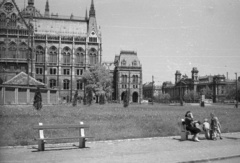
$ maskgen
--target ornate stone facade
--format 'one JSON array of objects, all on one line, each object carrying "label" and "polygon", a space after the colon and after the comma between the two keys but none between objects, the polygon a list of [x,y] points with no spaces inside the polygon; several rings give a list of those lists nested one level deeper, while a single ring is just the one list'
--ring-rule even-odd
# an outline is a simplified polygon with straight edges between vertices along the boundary
[{"label": "ornate stone facade", "polygon": [[46,84],[48,88],[54,88],[58,90],[62,99],[68,100],[72,98],[73,93],[76,90],[83,91],[83,84],[80,79],[83,72],[86,69],[90,66],[102,62],[102,44],[101,33],[97,25],[95,8],[93,0],[92,0],[88,16],[87,12],[84,18],[72,16],[61,16],[57,14],[49,14],[50,10],[51,2],[46,0],[45,13],[41,14],[34,5],[34,0],[28,0],[28,4],[27,7],[20,11],[15,1],[13,0],[3,0],[0,4],[0,84],[10,79],[17,74],[22,71],[27,73],[38,80]]},{"label": "ornate stone facade", "polygon": [[[189,78],[185,75],[181,75],[180,71],[176,71],[175,76],[175,85],[170,82],[164,82],[162,88],[163,94],[168,93],[171,97],[172,100],[178,100],[183,99],[184,95],[190,92],[190,91],[194,91],[196,94],[201,95],[204,89],[208,89],[211,93],[211,97],[213,101],[213,102],[217,102],[222,101],[225,99],[226,95],[226,86],[228,85],[232,85],[235,83],[233,80],[225,79],[227,78],[223,75],[205,76],[200,77],[198,76],[198,72],[199,72],[196,67],[194,67],[191,72],[193,77]],[[195,99],[196,102],[200,99]]]},{"label": "ornate stone facade", "polygon": [[141,65],[136,52],[132,51],[121,51],[120,54],[115,56],[115,60],[114,62],[115,66],[114,73],[114,82],[113,86],[114,88],[113,99],[117,100],[118,101],[122,101],[123,99],[123,95],[126,90],[131,93],[130,94],[130,102],[133,102],[140,103],[142,98],[142,65]]}]

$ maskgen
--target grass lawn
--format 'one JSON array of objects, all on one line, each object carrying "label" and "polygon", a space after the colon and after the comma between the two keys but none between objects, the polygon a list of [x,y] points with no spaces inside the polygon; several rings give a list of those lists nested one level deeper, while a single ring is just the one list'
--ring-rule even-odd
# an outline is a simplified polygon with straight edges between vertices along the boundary
[{"label": "grass lawn", "polygon": [[[37,144],[37,142],[33,139],[38,137],[38,131],[32,129],[33,125],[38,125],[39,121],[45,124],[78,124],[80,120],[91,127],[86,131],[86,135],[93,136],[95,140],[108,140],[131,138],[154,137],[179,135],[179,131],[177,123],[181,118],[184,118],[185,113],[189,110],[193,112],[194,118],[201,121],[205,118],[210,118],[210,113],[214,112],[219,119],[222,125],[222,132],[240,132],[240,109],[233,108],[233,105],[217,105],[207,106],[203,108],[198,106],[184,105],[186,106],[171,106],[158,104],[150,105],[131,105],[127,108],[125,108],[120,104],[113,104],[99,105],[95,104],[91,106],[86,106],[80,105],[76,107],[72,107],[72,105],[66,105],[44,106],[42,110],[40,111],[33,110],[33,106],[0,106],[0,146],[24,145]],[[51,130],[45,131],[45,136],[48,137],[70,136],[77,135],[78,131],[70,129],[68,130]],[[63,142],[67,142],[67,140],[60,140],[62,141],[51,141],[52,143]],[[68,140],[69,141],[78,141],[76,140]]]}]

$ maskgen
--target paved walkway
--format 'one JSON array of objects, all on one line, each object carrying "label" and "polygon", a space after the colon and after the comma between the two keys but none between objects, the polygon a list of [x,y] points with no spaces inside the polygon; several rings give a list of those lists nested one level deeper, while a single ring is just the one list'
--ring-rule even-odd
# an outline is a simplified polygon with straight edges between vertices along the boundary
[{"label": "paved walkway", "polygon": [[232,133],[230,134],[223,134],[223,140],[211,141],[213,140],[201,140],[200,142],[186,141],[179,141],[180,137],[152,138],[128,140],[97,142],[87,142],[87,148],[81,149],[76,148],[73,144],[78,144],[76,143],[70,144],[48,145],[46,143],[46,151],[42,152],[38,152],[35,148],[38,146],[16,147],[8,147],[0,148],[0,163],[47,163],[77,163],[81,162],[92,163],[154,163],[183,162],[205,160],[221,160],[225,158],[234,157],[235,162],[240,162],[240,133]]}]

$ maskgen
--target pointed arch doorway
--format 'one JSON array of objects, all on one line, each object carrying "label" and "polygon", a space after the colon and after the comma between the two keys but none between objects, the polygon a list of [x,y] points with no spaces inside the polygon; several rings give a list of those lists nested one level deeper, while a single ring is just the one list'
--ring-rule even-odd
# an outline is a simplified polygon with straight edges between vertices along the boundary
[{"label": "pointed arch doorway", "polygon": [[132,101],[136,103],[138,102],[138,93],[136,92],[134,92],[132,96]]}]

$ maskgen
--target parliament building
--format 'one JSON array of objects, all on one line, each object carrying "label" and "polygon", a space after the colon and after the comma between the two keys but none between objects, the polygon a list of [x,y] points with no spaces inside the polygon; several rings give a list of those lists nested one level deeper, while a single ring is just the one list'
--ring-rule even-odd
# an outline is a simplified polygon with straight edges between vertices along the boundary
[{"label": "parliament building", "polygon": [[0,85],[6,82],[21,72],[24,72],[34,78],[38,81],[45,84],[46,87],[58,90],[60,100],[70,100],[76,90],[83,91],[83,84],[81,81],[83,71],[92,65],[102,62],[102,42],[100,29],[96,20],[96,14],[93,0],[92,0],[89,12],[86,11],[86,15],[82,17],[77,17],[73,15],[63,16],[56,14],[50,14],[50,1],[46,0],[45,11],[43,14],[34,6],[34,0],[28,0],[27,6],[22,9],[19,8],[15,0],[3,0],[0,4]]}]

